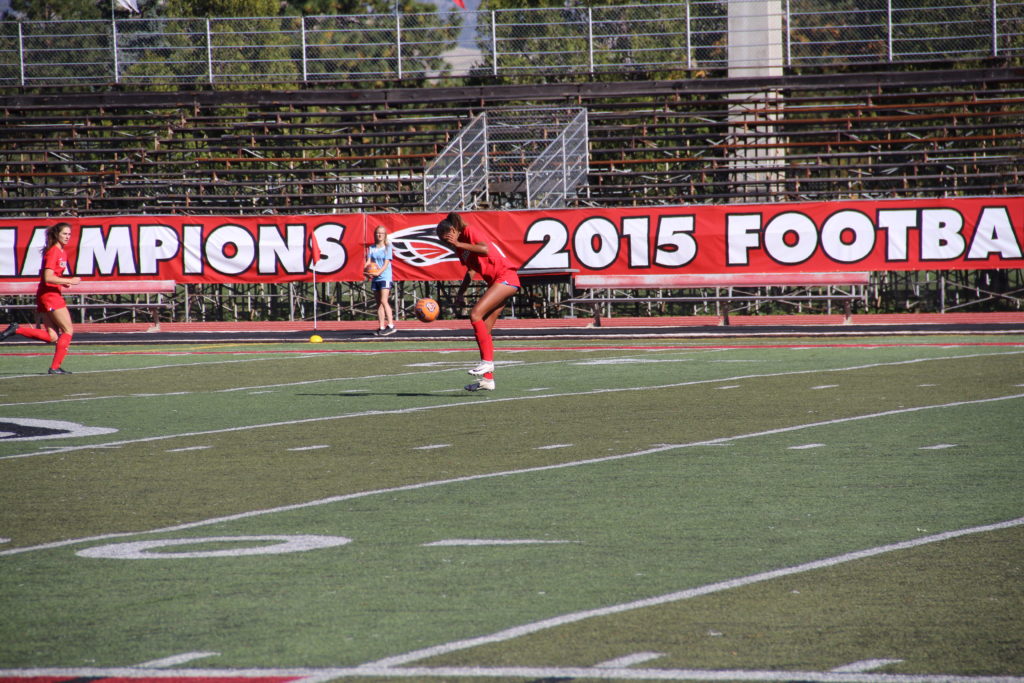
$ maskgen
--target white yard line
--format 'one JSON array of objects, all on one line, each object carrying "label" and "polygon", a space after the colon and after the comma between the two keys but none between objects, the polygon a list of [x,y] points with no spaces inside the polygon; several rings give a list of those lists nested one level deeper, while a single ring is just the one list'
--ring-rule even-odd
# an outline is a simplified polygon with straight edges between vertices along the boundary
[{"label": "white yard line", "polygon": [[[866,364],[837,368],[820,368],[772,373],[762,373],[721,378],[712,378],[638,387],[634,386],[609,388],[575,392],[567,392],[481,399],[477,397],[452,403],[387,410],[375,410],[231,427],[193,432],[178,433],[103,443],[51,448],[46,450],[0,456],[0,461],[13,459],[143,443],[148,443],[172,439],[230,433],[265,428],[283,427],[354,418],[409,414],[413,413],[481,405],[555,398],[563,398],[666,389],[745,380],[835,372],[846,372],[935,361],[956,360],[967,358],[1024,354],[1024,350],[989,354],[975,354]],[[338,380],[338,378],[313,380],[268,386],[295,386]],[[256,389],[260,387],[241,387],[228,390],[219,390],[213,393]],[[368,379],[403,376],[399,375],[368,376]]]},{"label": "white yard line", "polygon": [[321,683],[345,678],[368,677],[405,678],[416,680],[469,678],[556,679],[581,679],[645,681],[760,681],[769,682],[812,681],[818,683],[1024,683],[1024,676],[977,676],[893,674],[861,672],[756,670],[662,669],[582,667],[422,667],[396,668],[363,666],[314,669],[310,668],[180,669],[143,669],[131,667],[88,667],[13,669],[0,669],[0,676],[14,678],[77,678],[82,679],[131,678],[188,680],[194,678],[221,679],[225,678],[238,679],[263,677],[298,678],[297,683]]},{"label": "white yard line", "polygon": [[[629,453],[535,467],[464,476],[448,479],[416,483],[398,487],[357,492],[311,501],[261,510],[251,511],[167,527],[133,532],[122,532],[60,541],[0,551],[1,556],[120,538],[190,529],[277,513],[303,509],[367,497],[443,486],[451,484],[569,468],[633,458],[685,448],[719,445],[733,441],[787,433],[827,426],[936,409],[952,408],[969,405],[977,405],[1024,398],[1024,393],[1005,396],[897,409],[765,430],[756,432],[687,443],[659,445]],[[372,411],[365,414],[374,415],[413,412],[430,408],[418,408],[398,411]],[[250,427],[238,427],[228,431],[238,431]],[[134,441],[154,441],[161,437]],[[308,420],[337,419],[333,417]]]},{"label": "white yard line", "polygon": [[[1024,525],[1024,517],[999,523],[952,531],[848,553],[802,564],[724,581],[635,601],[572,613],[511,628],[488,635],[441,644],[368,663],[359,668],[375,669],[379,672],[427,658],[485,645],[507,641],[541,631],[593,618],[685,600],[805,572],[826,568],[891,552],[909,549],[954,538]],[[802,672],[776,672],[784,675],[783,680],[848,680],[844,679],[806,679]],[[732,680],[733,676],[716,676],[720,679]]]}]

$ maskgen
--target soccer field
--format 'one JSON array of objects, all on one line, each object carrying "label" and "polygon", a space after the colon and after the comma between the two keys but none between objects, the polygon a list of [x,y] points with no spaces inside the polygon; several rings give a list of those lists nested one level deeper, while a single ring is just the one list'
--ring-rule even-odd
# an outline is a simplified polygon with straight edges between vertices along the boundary
[{"label": "soccer field", "polygon": [[458,681],[645,680],[1024,681],[1024,338],[1018,334],[864,338],[497,340],[496,392],[465,393],[477,352],[470,342],[357,341],[319,344],[188,344],[73,346],[68,376],[45,376],[49,347],[6,344],[0,359],[0,680],[403,680]]}]

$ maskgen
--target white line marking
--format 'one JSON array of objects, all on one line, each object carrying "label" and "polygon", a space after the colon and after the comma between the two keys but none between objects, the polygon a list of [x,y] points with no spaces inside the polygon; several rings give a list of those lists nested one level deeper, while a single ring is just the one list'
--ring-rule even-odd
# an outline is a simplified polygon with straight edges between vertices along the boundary
[{"label": "white line marking", "polygon": [[578,361],[571,364],[581,366],[602,365],[615,365],[665,363],[692,362],[695,358],[662,359],[652,358],[610,358],[606,359],[596,359],[584,361]]},{"label": "white line marking", "polygon": [[215,656],[219,656],[220,652],[189,652],[152,661],[136,665],[138,668],[162,668],[175,666],[199,659]]},{"label": "white line marking", "polygon": [[[512,396],[470,400],[440,405],[423,405],[419,407],[386,411],[371,411],[259,424],[230,427],[199,432],[188,432],[105,443],[66,446],[48,451],[47,454],[64,453],[134,443],[142,443],[189,436],[225,433],[270,427],[282,427],[353,418],[408,414],[442,409],[459,408],[476,405],[543,398],[559,398],[675,388],[739,380],[760,379],[824,373],[837,373],[912,365],[933,360],[958,360],[964,358],[986,357],[1023,354],[1024,350],[1016,351],[1000,351],[996,353],[977,353],[872,363],[867,365],[807,370],[779,373],[765,373],[646,386],[621,387],[559,393],[552,393],[535,396]],[[301,386],[323,382],[335,382],[356,379],[360,380],[401,377],[408,375],[426,375],[436,370],[423,373],[401,373],[394,375],[373,375],[356,378],[330,378],[270,385],[274,387]],[[0,404],[0,409],[7,405],[30,405],[61,402],[63,398],[55,400]],[[0,457],[0,461],[33,457],[39,453],[23,453]],[[255,387],[236,387],[229,389],[218,389],[212,393],[222,393],[259,388]],[[123,398],[126,396],[103,396],[97,398]],[[525,365],[547,365],[547,361]],[[189,392],[174,392],[166,395],[186,394]]]},{"label": "white line marking", "polygon": [[170,449],[164,451],[168,453],[185,452],[190,451],[205,450],[213,447],[208,445],[204,445],[200,446],[185,447]]},{"label": "white line marking", "polygon": [[665,653],[651,652],[639,652],[634,654],[621,657],[594,665],[597,668],[624,668],[663,657]]},{"label": "white line marking", "polygon": [[[787,576],[830,567],[887,553],[951,539],[966,535],[1009,528],[1024,525],[1024,517],[989,525],[951,531],[901,542],[894,543],[783,568],[635,601],[572,613],[518,626],[491,634],[429,647],[367,663],[364,667],[396,667],[426,658],[472,648],[482,645],[508,641],[522,636],[600,616],[605,616],[685,600]],[[800,680],[799,676],[786,675],[785,680]]]},{"label": "white line marking", "polygon": [[871,671],[887,666],[905,661],[901,659],[870,659],[856,662],[829,670],[835,673],[859,673]]},{"label": "white line marking", "polygon": [[922,447],[918,450],[940,450],[944,449],[953,448],[957,446],[954,444],[937,444],[935,445]]},{"label": "white line marking", "polygon": [[526,545],[535,544],[565,544],[574,543],[573,541],[563,540],[516,539],[446,539],[422,544],[423,547],[442,547],[483,546]]},{"label": "white line marking", "polygon": [[[723,445],[733,441],[756,438],[833,425],[930,410],[982,404],[1024,398],[1023,393],[1005,396],[899,409],[778,428],[745,434],[679,444],[664,444],[633,452],[602,457],[515,470],[508,470],[411,484],[392,488],[363,491],[340,495],[303,503],[245,512],[163,528],[131,532],[123,532],[59,541],[2,551],[0,556],[54,548],[83,543],[148,534],[172,532],[256,517],[264,515],[303,509],[361,498],[429,488],[452,484],[610,462],[685,448]],[[389,412],[395,413],[416,412],[429,408],[419,408]],[[138,441],[158,440],[165,437],[155,437]],[[237,431],[249,428],[239,428],[224,431]],[[378,411],[371,411],[375,415],[382,413]],[[495,399],[500,401],[513,399]],[[62,452],[55,450],[49,453]]]},{"label": "white line marking", "polygon": [[431,450],[438,449],[447,448],[451,447],[451,444],[433,444],[431,445],[427,445],[416,447],[415,446],[414,450]]},{"label": "white line marking", "polygon": [[0,669],[0,676],[16,678],[45,677],[70,678],[170,678],[174,679],[211,678],[297,677],[304,683],[316,683],[351,677],[382,677],[419,679],[438,678],[590,679],[618,680],[725,681],[753,681],[782,682],[798,680],[825,683],[1024,683],[1024,677],[1008,676],[978,676],[873,674],[869,673],[842,673],[822,671],[661,669],[605,669],[593,667],[428,667],[403,668],[355,667],[316,669],[305,668],[243,669],[180,669],[163,671],[158,669],[80,667],[74,668]]},{"label": "white line marking", "polygon": [[314,445],[309,446],[288,448],[287,450],[293,452],[306,451],[317,450],[321,449],[330,448],[330,445],[324,444]]},{"label": "white line marking", "polygon": [[536,447],[536,450],[549,450],[565,448],[572,447],[574,444],[553,444],[549,445]]},{"label": "white line marking", "polygon": [[[351,539],[339,536],[313,535],[263,535],[259,536],[233,536],[152,540],[94,546],[78,551],[77,555],[86,558],[150,560],[155,559],[187,559],[284,554],[336,547],[350,543]],[[179,552],[150,552],[154,550],[183,545],[190,546],[206,543],[223,544],[239,544],[239,547],[222,550]]]},{"label": "white line marking", "polygon": [[11,539],[9,538],[0,538],[0,544],[3,544],[11,542]]},{"label": "white line marking", "polygon": [[828,385],[822,385],[811,387],[812,390],[819,390],[835,388],[839,387],[841,385],[834,384],[830,384]]},{"label": "white line marking", "polygon": [[725,385],[727,386],[722,386],[716,388],[722,390],[727,390],[740,388],[741,385]]},{"label": "white line marking", "polygon": [[807,444],[787,447],[790,450],[799,450],[812,449],[826,446],[824,445],[826,444],[816,443]]}]

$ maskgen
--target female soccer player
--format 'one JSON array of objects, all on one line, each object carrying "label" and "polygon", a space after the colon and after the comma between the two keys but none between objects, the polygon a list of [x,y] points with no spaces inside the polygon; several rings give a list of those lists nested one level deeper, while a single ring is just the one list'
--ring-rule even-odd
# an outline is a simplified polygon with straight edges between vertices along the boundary
[{"label": "female soccer player", "polygon": [[379,328],[375,334],[379,336],[387,336],[395,333],[393,314],[389,299],[393,281],[392,266],[393,252],[387,229],[383,226],[376,226],[374,233],[374,244],[368,248],[366,260],[364,264],[364,271],[371,279],[371,288],[374,294],[377,305]]},{"label": "female soccer player", "polygon": [[73,326],[70,314],[60,289],[80,284],[81,277],[63,277],[67,266],[67,257],[65,249],[71,238],[72,226],[63,221],[46,230],[46,244],[43,250],[43,263],[40,281],[37,291],[37,312],[42,320],[43,330],[11,323],[0,335],[0,341],[16,334],[57,345],[48,374],[72,374],[61,367],[73,335]]},{"label": "female soccer player", "polygon": [[435,227],[438,238],[453,248],[467,271],[455,299],[456,306],[462,306],[464,295],[475,271],[487,285],[487,289],[471,309],[470,318],[480,353],[481,363],[468,372],[480,379],[464,388],[469,391],[494,390],[494,350],[491,332],[508,299],[518,291],[521,286],[516,268],[495,243],[487,239],[483,232],[465,223],[461,216],[455,213],[451,213]]}]

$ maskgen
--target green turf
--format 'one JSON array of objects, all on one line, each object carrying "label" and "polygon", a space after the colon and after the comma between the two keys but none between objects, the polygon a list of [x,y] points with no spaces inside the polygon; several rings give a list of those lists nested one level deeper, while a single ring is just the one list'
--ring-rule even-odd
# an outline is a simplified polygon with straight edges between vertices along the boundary
[{"label": "green turf", "polygon": [[[365,355],[346,345],[311,355],[308,346],[233,346],[209,355],[79,354],[72,377],[22,376],[23,357],[0,357],[0,416],[51,417],[118,429],[117,433],[55,442],[0,442],[0,537],[11,539],[0,550],[119,532],[137,532],[347,495],[350,499],[125,540],[273,534],[327,534],[352,538],[349,545],[302,553],[231,558],[125,560],[81,558],[73,553],[99,540],[0,556],[0,603],[9,608],[0,633],[0,667],[126,665],[189,651],[217,651],[216,667],[344,666],[573,612],[630,601],[929,534],[1021,517],[1024,346],[960,345],[951,337],[941,345],[831,348],[810,340],[776,340],[723,349],[704,343],[631,342],[630,350],[593,342],[557,350],[516,343],[499,349],[498,391],[479,396],[461,392],[473,352],[398,344],[368,347],[402,352]],[[1024,674],[1010,643],[1022,641],[1021,536],[1012,530],[949,542],[699,599],[701,606],[672,604],[566,626],[513,642],[457,652],[426,663],[586,667],[640,650],[666,653],[649,666],[766,669],[830,668],[865,658],[902,658],[887,671]],[[425,542],[470,538],[560,541],[516,546],[424,547]],[[914,608],[878,612],[903,600]],[[970,657],[947,653],[971,646]],[[190,546],[205,551],[235,544]]]}]

